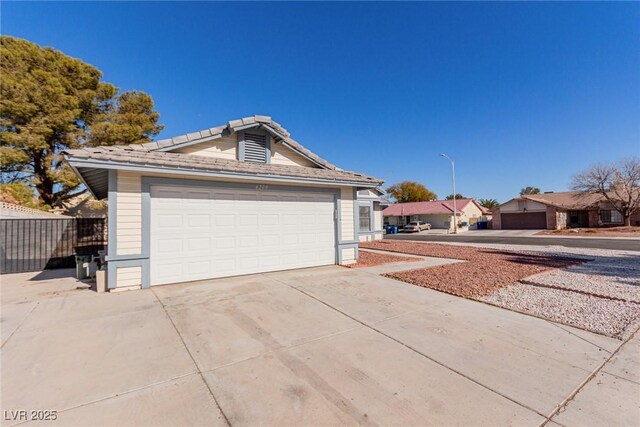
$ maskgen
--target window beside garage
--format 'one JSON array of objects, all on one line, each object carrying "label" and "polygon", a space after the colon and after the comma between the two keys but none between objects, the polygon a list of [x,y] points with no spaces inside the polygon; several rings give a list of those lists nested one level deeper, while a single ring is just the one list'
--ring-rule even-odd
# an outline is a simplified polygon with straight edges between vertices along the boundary
[{"label": "window beside garage", "polygon": [[359,231],[371,231],[371,206],[367,205],[368,206],[359,206]]},{"label": "window beside garage", "polygon": [[602,223],[609,224],[618,224],[623,222],[623,220],[622,216],[619,211],[613,210],[601,210],[600,213],[600,219]]}]

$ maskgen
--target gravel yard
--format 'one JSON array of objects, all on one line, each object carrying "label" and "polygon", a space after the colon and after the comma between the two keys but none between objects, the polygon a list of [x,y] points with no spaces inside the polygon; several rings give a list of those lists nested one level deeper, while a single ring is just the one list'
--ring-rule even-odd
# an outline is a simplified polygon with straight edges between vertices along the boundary
[{"label": "gravel yard", "polygon": [[493,294],[476,297],[475,299],[517,311],[602,334],[622,339],[631,331],[627,331],[628,327],[636,323],[640,317],[640,304],[590,296],[574,292],[528,285],[520,283],[496,290]]},{"label": "gravel yard", "polygon": [[349,268],[360,268],[369,267],[399,262],[418,262],[423,260],[421,258],[409,257],[366,251],[360,251],[357,263],[346,265]]},{"label": "gravel yard", "polygon": [[461,259],[469,262],[386,274],[385,276],[410,283],[473,299],[617,338],[624,339],[640,327],[640,258],[636,253],[595,249],[570,249],[558,247],[527,246],[525,252],[520,245],[440,244],[396,241],[366,242],[362,247],[425,256]]},{"label": "gravel yard", "polygon": [[388,242],[382,241],[363,244],[365,248],[378,249],[427,256],[467,260],[469,262],[384,274],[388,277],[464,297],[472,297],[490,294],[497,289],[510,285],[529,276],[557,268],[562,268],[582,262],[583,260],[565,257],[555,257],[550,255],[509,252],[480,248],[427,243],[402,242],[398,241]]},{"label": "gravel yard", "polygon": [[640,304],[640,258],[631,256],[609,257],[597,257],[592,261],[562,270],[557,270],[529,278],[526,282],[577,291],[592,295],[634,302]]}]

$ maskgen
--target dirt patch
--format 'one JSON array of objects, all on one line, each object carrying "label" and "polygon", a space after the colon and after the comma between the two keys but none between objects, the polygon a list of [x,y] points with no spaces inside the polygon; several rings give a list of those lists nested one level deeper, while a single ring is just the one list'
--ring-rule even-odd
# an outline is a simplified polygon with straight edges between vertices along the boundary
[{"label": "dirt patch", "polygon": [[359,254],[357,263],[348,265],[345,267],[352,268],[360,268],[376,266],[381,265],[398,262],[418,262],[423,260],[420,258],[408,257],[378,253],[366,251],[360,251]]},{"label": "dirt patch", "polygon": [[535,234],[539,235],[562,235],[573,236],[596,237],[636,237],[640,238],[640,226],[622,226],[620,227],[598,228],[579,228],[559,230],[544,230]]},{"label": "dirt patch", "polygon": [[470,262],[452,264],[387,274],[383,276],[422,286],[464,297],[475,297],[488,295],[495,291],[532,275],[559,268],[564,268],[584,262],[584,260],[565,257],[517,252],[502,251],[482,248],[426,243],[403,242],[394,241],[366,242],[361,247],[426,256],[465,260]]}]

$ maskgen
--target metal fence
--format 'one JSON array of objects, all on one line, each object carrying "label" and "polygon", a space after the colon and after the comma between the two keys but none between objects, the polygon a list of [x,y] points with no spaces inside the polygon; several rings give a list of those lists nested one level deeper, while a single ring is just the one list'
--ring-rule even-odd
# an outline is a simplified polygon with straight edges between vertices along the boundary
[{"label": "metal fence", "polygon": [[75,255],[93,255],[106,248],[107,241],[106,226],[106,220],[101,218],[71,218],[67,219],[0,219],[0,270],[1,274],[36,271],[59,268],[73,268],[75,264]]}]

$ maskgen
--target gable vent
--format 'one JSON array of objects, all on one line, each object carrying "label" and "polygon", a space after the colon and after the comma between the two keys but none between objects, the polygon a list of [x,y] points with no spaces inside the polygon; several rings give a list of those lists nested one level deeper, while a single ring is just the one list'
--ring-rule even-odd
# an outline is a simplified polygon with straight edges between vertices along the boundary
[{"label": "gable vent", "polygon": [[266,140],[267,136],[248,133],[245,133],[244,138],[244,161],[266,163],[267,159],[267,144]]}]

